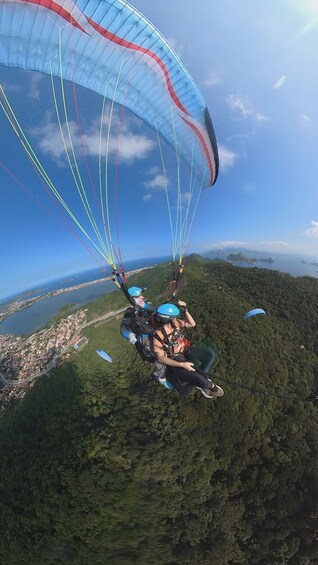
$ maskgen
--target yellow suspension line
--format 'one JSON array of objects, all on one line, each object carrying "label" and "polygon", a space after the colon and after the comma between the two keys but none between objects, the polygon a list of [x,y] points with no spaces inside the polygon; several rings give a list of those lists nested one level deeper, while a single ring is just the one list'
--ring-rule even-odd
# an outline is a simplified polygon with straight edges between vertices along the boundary
[{"label": "yellow suspension line", "polygon": [[[63,131],[61,120],[58,107],[55,88],[54,86],[53,75],[51,74],[52,91],[55,108],[57,118],[62,139],[69,166],[72,174],[75,185],[76,186],[84,208],[87,213],[76,179],[74,171],[70,159],[66,145],[65,137]],[[103,253],[97,246],[81,225],[67,206],[67,210],[71,217],[77,224],[93,244],[96,249],[98,249],[100,254],[105,258],[107,262],[109,262],[109,258],[107,254],[107,249],[106,251],[103,243],[102,245]],[[60,196],[57,197],[61,200]],[[98,238],[100,243],[101,243],[100,239]]]},{"label": "yellow suspension line", "polygon": [[10,111],[11,115],[9,113],[1,101],[0,100],[0,105],[12,128],[29,158],[47,186],[51,191],[81,231],[87,238],[95,248],[98,253],[109,263],[109,260],[88,234],[71,211],[51,180],[34,151],[25,134],[4,92],[2,85],[0,83],[0,92],[4,99]]},{"label": "yellow suspension line", "polygon": [[122,61],[117,76],[112,100],[111,101],[111,106],[110,110],[108,127],[107,136],[105,162],[105,201],[106,209],[107,225],[107,229],[112,247],[113,245],[111,234],[111,230],[109,208],[109,197],[108,174],[109,150],[110,139],[110,135],[111,127],[116,95],[118,87],[120,77],[123,65],[123,59]]},{"label": "yellow suspension line", "polygon": [[199,188],[198,194],[194,210],[192,216],[190,224],[188,231],[188,235],[185,242],[184,249],[184,253],[188,243],[188,242],[192,228],[193,223],[197,212],[197,209],[202,191],[203,187],[206,170],[205,171],[203,177],[202,175],[202,180],[201,185]]},{"label": "yellow suspension line", "polygon": [[165,186],[165,192],[167,204],[171,235],[172,243],[172,255],[174,262],[175,260],[176,253],[175,240],[172,218],[168,189],[167,174],[165,164],[159,133],[157,128],[156,128],[158,143],[161,159],[164,176]]},{"label": "yellow suspension line", "polygon": [[104,229],[105,239],[107,242],[109,250],[109,254],[111,255],[109,238],[107,234],[105,215],[104,208],[104,203],[102,185],[102,139],[103,129],[105,110],[106,95],[108,84],[105,89],[105,94],[103,98],[103,102],[102,107],[100,123],[99,140],[99,150],[98,161],[99,183],[99,194],[101,211],[103,227]]},{"label": "yellow suspension line", "polygon": [[177,204],[176,227],[176,234],[177,248],[179,251],[179,257],[181,254],[180,244],[182,221],[182,195],[181,190],[180,167],[180,155],[178,149],[178,141],[176,133],[175,125],[174,116],[172,108],[171,109],[171,117],[174,135],[175,144],[176,152],[175,150],[176,155],[177,177]]},{"label": "yellow suspension line", "polygon": [[57,102],[56,92],[54,84],[53,74],[51,69],[51,82],[55,108],[65,151],[74,182],[88,219],[99,242],[105,253],[107,254],[107,250],[103,239],[101,235],[92,212],[87,196],[79,169],[77,159],[75,152],[68,116],[64,85],[62,62],[62,55],[61,32],[60,30],[59,37],[59,56],[60,76],[60,80],[62,99],[65,119],[71,151],[76,172],[75,174],[69,154],[61,121],[60,114]]},{"label": "yellow suspension line", "polygon": [[191,168],[190,168],[189,191],[189,195],[183,222],[180,233],[180,261],[184,254],[185,248],[186,246],[182,247],[182,241],[186,241],[187,227],[190,209],[193,202],[195,183],[192,184],[193,164],[194,151],[194,147],[192,147]]}]

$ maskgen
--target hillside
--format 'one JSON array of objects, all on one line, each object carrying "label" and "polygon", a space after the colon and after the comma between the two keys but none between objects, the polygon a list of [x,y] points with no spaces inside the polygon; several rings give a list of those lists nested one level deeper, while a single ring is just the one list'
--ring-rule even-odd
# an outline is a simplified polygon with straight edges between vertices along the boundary
[{"label": "hillside", "polygon": [[241,252],[237,252],[239,253],[229,253],[226,258],[226,261],[228,261],[232,263],[245,263],[254,264],[258,262],[262,262],[271,264],[275,262],[274,261],[271,257],[265,258],[256,258],[254,257],[250,258],[243,253]]},{"label": "hillside", "polygon": [[[192,343],[213,344],[217,352],[217,363],[212,377],[224,387],[225,397],[211,401],[204,398],[197,392],[185,399],[157,384],[151,377],[151,365],[142,362],[130,344],[119,336],[120,318],[85,328],[89,343],[81,352],[76,352],[47,379],[43,379],[0,420],[1,479],[0,496],[1,541],[0,561],[7,564],[44,564],[158,565],[315,564],[318,559],[317,529],[318,525],[317,489],[318,421],[317,407],[309,398],[318,374],[318,281],[307,277],[298,279],[269,270],[238,268],[226,263],[206,260],[192,255],[187,261],[179,291],[197,322]],[[157,305],[169,295],[170,266],[160,265],[137,274],[132,283],[147,287],[146,295]],[[118,292],[89,306],[89,314],[92,318],[106,309],[117,309],[123,302]],[[242,322],[244,313],[254,307],[264,308],[268,315]],[[113,365],[102,361],[95,352],[100,346],[113,357]]]}]

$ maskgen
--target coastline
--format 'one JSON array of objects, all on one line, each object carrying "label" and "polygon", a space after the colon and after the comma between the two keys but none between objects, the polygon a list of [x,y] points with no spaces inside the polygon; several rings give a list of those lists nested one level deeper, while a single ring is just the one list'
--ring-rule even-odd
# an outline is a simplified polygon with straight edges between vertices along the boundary
[{"label": "coastline", "polygon": [[49,374],[52,370],[67,353],[71,346],[75,344],[75,338],[81,333],[83,329],[99,322],[108,320],[121,314],[127,309],[125,307],[115,311],[109,311],[102,315],[89,321],[86,318],[86,309],[80,310],[76,313],[69,316],[61,321],[57,327],[53,325],[46,329],[36,332],[30,336],[25,337],[9,335],[0,336],[0,345],[4,354],[0,364],[0,382],[6,387],[24,386],[41,377]]},{"label": "coastline", "polygon": [[[97,284],[101,284],[112,280],[112,276],[108,276],[101,279],[98,279],[79,284],[74,286],[60,289],[57,289],[35,297],[29,299],[21,300],[15,300],[10,303],[7,308],[0,313],[0,323],[9,316],[13,315],[22,310],[28,308],[41,301],[64,293],[71,292],[87,287]],[[147,266],[141,268],[135,269],[125,273],[126,277],[129,277],[135,274],[151,267]]]}]

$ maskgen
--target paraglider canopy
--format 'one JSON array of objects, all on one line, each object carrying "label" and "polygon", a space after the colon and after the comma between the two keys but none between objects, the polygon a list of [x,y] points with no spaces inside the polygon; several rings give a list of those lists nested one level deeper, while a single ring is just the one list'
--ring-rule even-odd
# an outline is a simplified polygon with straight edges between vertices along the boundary
[{"label": "paraglider canopy", "polygon": [[243,319],[244,321],[256,315],[266,315],[266,313],[263,309],[257,308],[249,311],[244,315]]},{"label": "paraglider canopy", "polygon": [[87,0],[57,0],[53,3],[42,0],[7,0],[0,3],[0,35],[1,39],[0,64],[7,66],[37,71],[69,80],[101,94],[128,108],[157,132],[174,148],[177,144],[180,155],[187,163],[192,162],[196,172],[202,179],[202,187],[208,187],[215,183],[218,173],[218,152],[211,119],[205,103],[197,87],[180,60],[163,36],[142,14],[124,0]]},{"label": "paraglider canopy", "polygon": [[96,352],[101,358],[111,363],[112,363],[112,359],[106,352],[101,349],[97,349]]}]

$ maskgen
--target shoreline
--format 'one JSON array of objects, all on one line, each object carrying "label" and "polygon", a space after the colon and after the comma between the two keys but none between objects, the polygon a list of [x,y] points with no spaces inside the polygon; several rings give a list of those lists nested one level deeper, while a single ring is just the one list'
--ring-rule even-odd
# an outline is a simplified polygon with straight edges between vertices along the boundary
[{"label": "shoreline", "polygon": [[[11,356],[15,359],[14,368],[19,367],[19,373],[16,379],[10,375],[10,367],[0,367],[0,380],[5,388],[26,386],[35,380],[50,373],[63,358],[74,343],[74,339],[81,333],[83,329],[102,321],[106,321],[117,316],[125,311],[126,307],[114,311],[109,311],[93,320],[87,321],[86,316],[86,310],[81,310],[77,313],[69,316],[60,322],[60,328],[49,327],[45,330],[41,330],[36,332],[30,336],[21,338],[11,335],[0,336],[0,343],[7,351],[7,356]],[[26,359],[25,349],[27,345],[30,351],[28,355],[29,359]],[[4,368],[9,375],[3,375]],[[38,361],[41,360],[40,366]]]},{"label": "shoreline", "polygon": [[[0,312],[0,323],[2,323],[4,319],[22,310],[32,306],[38,302],[64,293],[71,292],[90,286],[107,282],[112,280],[112,274],[110,276],[83,283],[73,286],[61,289],[57,289],[33,298],[22,300],[16,300],[12,301],[9,305],[4,311]],[[126,277],[129,277],[146,269],[153,268],[148,266],[137,269],[125,273]],[[113,288],[116,290],[117,286]]]}]

